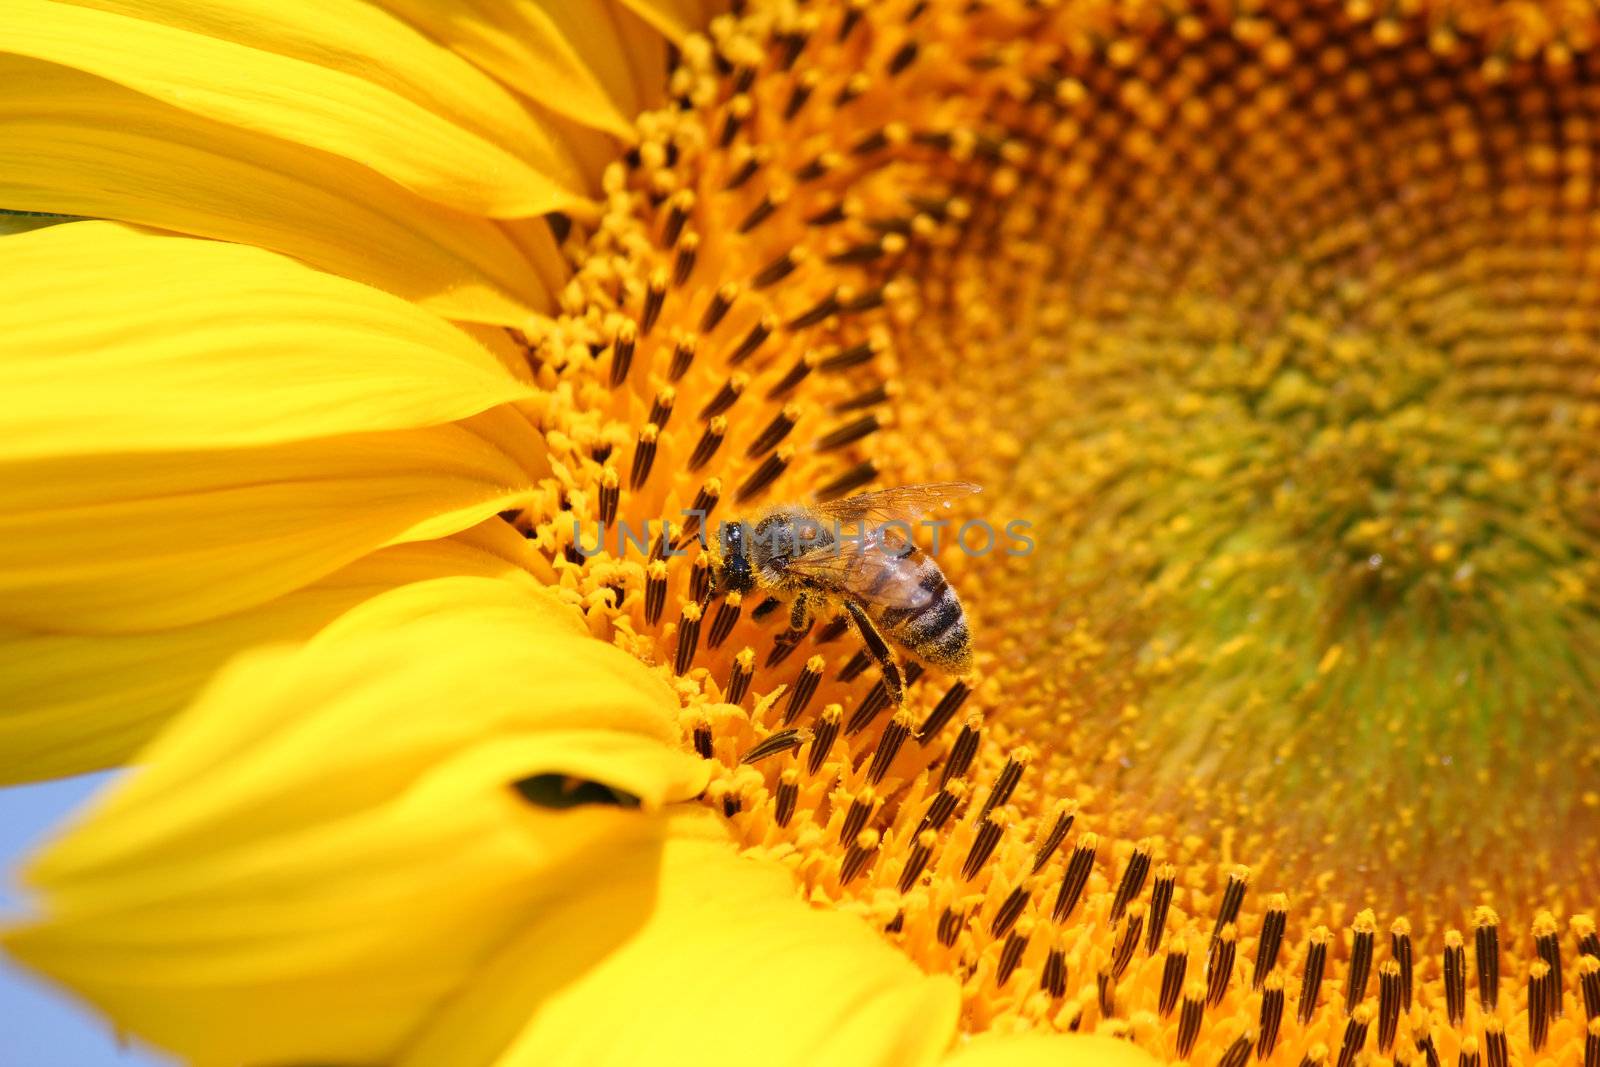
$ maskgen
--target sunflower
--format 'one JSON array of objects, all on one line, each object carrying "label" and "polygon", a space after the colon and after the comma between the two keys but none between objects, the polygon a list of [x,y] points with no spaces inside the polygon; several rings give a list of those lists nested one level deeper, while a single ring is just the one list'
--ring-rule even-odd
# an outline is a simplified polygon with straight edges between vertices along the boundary
[{"label": "sunflower", "polygon": [[[1596,678],[1600,285],[1595,192],[1600,20],[1583,4],[1514,2],[750,1],[715,17],[690,5],[327,3],[310,8],[38,2],[3,36],[17,94],[0,154],[0,206],[93,218],[5,238],[11,393],[5,538],[5,773],[16,781],[132,760],[141,765],[31,868],[42,913],[7,938],[14,955],[95,1003],[115,1025],[201,1064],[1148,1061],[1600,1063],[1600,856]],[[960,478],[986,487],[949,525],[939,563],[966,605],[977,657],[966,678],[909,661],[899,704],[847,620],[826,610],[804,627],[758,591],[715,598],[708,529],[773,503]]]}]

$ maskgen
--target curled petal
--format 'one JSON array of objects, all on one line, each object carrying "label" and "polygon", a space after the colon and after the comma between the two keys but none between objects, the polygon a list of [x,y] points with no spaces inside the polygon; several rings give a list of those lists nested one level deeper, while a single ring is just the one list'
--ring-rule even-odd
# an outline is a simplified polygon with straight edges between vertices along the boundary
[{"label": "curled petal", "polygon": [[[648,855],[662,834],[661,805],[695,794],[704,784],[704,766],[683,751],[672,724],[676,698],[645,667],[586,634],[578,620],[547,593],[490,579],[460,578],[421,583],[376,597],[304,647],[257,651],[235,662],[146,754],[145,764],[39,860],[29,875],[44,916],[7,937],[14,955],[97,1004],[118,1026],[203,1065],[394,1061],[419,1027],[462,989],[505,944],[558,900],[584,897],[620,856]],[[588,804],[559,784],[570,777],[636,802]]]},{"label": "curled petal", "polygon": [[958,990],[949,978],[924,976],[855,916],[810,908],[796,896],[791,873],[779,864],[736,853],[719,818],[702,809],[675,813],[659,850],[611,855],[604,878],[540,911],[422,1036],[401,1067],[622,1067],[643,1063],[692,1062],[710,1067],[751,1064],[911,1067],[935,1062],[955,1031]]}]

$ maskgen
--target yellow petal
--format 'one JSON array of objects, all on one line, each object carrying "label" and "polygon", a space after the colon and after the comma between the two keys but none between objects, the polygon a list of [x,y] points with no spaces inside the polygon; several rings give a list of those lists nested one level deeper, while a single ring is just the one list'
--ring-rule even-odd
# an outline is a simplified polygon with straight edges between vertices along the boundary
[{"label": "yellow petal", "polygon": [[642,813],[608,810],[528,811],[505,784],[475,780],[474,760],[444,764],[387,804],[314,830],[221,848],[209,863],[163,863],[143,878],[134,873],[100,879],[97,900],[62,906],[38,926],[11,934],[8,947],[19,960],[93,1003],[119,1029],[177,1053],[195,1067],[319,1063],[391,1063],[411,1030],[468,980],[532,909],[593,866],[597,844],[654,819]]},{"label": "yellow petal", "polygon": [[[656,807],[701,789],[705,766],[685,753],[672,723],[675,695],[634,659],[594,639],[548,594],[489,579],[457,578],[398,589],[356,608],[340,627],[297,649],[255,652],[230,667],[148,752],[148,761],[37,862],[31,876],[46,914],[6,939],[17,957],[93,1001],[116,1025],[200,1064],[391,1063],[410,1034],[475,974],[490,955],[557,897],[585,896],[587,884],[660,834]],[[523,800],[511,785],[532,775],[583,775],[640,798],[644,811],[610,806],[556,811]]]},{"label": "yellow petal", "polygon": [[266,248],[292,255],[319,268],[381,288],[455,319],[516,324],[551,305],[545,277],[559,277],[563,269],[552,245],[535,265],[491,221],[440,206],[347,159],[191,113],[82,71],[21,57],[0,55],[0,153],[0,203],[17,208],[119,219]]},{"label": "yellow petal", "polygon": [[301,587],[380,547],[452,534],[532,497],[529,469],[485,438],[510,435],[504,424],[520,417],[502,408],[454,425],[355,435],[257,448],[36,460],[0,465],[0,488],[8,503],[0,518],[0,626],[68,633],[122,633],[184,625],[244,610]]},{"label": "yellow petal", "polygon": [[940,1062],[940,1067],[1155,1067],[1157,1061],[1130,1041],[1109,1036],[1068,1034],[1038,1034],[1004,1035],[988,1033],[965,1042]]},{"label": "yellow petal", "polygon": [[238,651],[268,642],[306,640],[334,618],[362,601],[401,585],[451,574],[479,575],[532,583],[526,542],[497,518],[456,537],[382,549],[292,593],[243,612],[186,627],[112,636],[11,632],[0,636],[0,785],[82,773],[124,763]]},{"label": "yellow petal", "polygon": [[5,238],[0,295],[12,357],[0,362],[0,382],[8,401],[0,420],[0,486],[8,505],[0,520],[0,626],[82,634],[174,627],[244,610],[309,583],[381,546],[454,533],[526,498],[545,463],[537,433],[507,402],[532,396],[494,355],[439,319],[397,298],[258,250],[84,221]]},{"label": "yellow petal", "polygon": [[[539,274],[547,292],[558,293],[570,280],[570,269],[551,228],[549,220],[540,218],[497,220],[496,224],[503,237],[516,247]],[[480,332],[489,331],[490,327],[482,327],[467,323],[463,328]],[[505,330],[492,329],[502,343],[509,336]],[[526,367],[526,356],[519,351],[515,364]]]},{"label": "yellow petal", "polygon": [[[617,138],[609,133],[578,122],[561,114],[550,114],[550,121],[553,128],[559,131],[563,141],[587,183],[594,187],[600,187],[606,169],[618,160],[621,149]],[[655,47],[665,50],[665,43],[655,30],[645,27],[644,31],[649,37]],[[535,220],[509,220],[527,223]]]},{"label": "yellow petal", "polygon": [[0,320],[5,321],[7,358],[0,362],[0,392],[8,398],[0,422],[0,462],[77,455],[256,445],[360,431],[389,430],[442,423],[532,395],[486,350],[438,318],[388,294],[313,270],[278,255],[238,245],[153,234],[109,223],[81,221],[5,238],[0,264]]},{"label": "yellow petal", "polygon": [[221,819],[237,834],[256,834],[324,821],[341,805],[359,806],[400,787],[445,755],[493,739],[516,735],[526,741],[521,774],[573,773],[627,791],[649,808],[699,791],[704,770],[661,775],[657,766],[620,763],[579,767],[537,755],[548,747],[568,748],[564,736],[608,734],[681,755],[674,693],[661,679],[627,654],[589,635],[577,613],[544,588],[469,575],[414,583],[366,600],[295,651],[259,654],[260,664],[230,667],[144,756],[147,767],[111,794],[93,827],[80,831],[55,860],[74,867],[103,865],[135,852],[176,852],[203,844]]},{"label": "yellow petal", "polygon": [[638,88],[641,109],[657,108],[665,104],[669,72],[667,44],[662,35],[674,45],[681,45],[685,32],[694,32],[705,29],[710,17],[700,18],[696,11],[669,26],[641,11],[640,6],[627,0],[618,0],[615,11],[617,27],[625,43],[624,50],[635,84]]},{"label": "yellow petal", "polygon": [[738,855],[716,815],[694,809],[674,815],[659,851],[639,849],[610,856],[605,876],[582,892],[551,901],[453,1003],[401,1062],[403,1067],[631,1067],[647,1063],[783,1066],[926,1065],[936,1060],[955,1030],[959,995],[952,980],[925,976],[856,917],[807,907],[796,895],[791,873],[779,864]]},{"label": "yellow petal", "polygon": [[726,10],[728,3],[715,0],[620,0],[627,6],[675,43],[681,43],[688,35],[705,29],[714,14]]},{"label": "yellow petal", "polygon": [[90,6],[47,0],[10,0],[0,45],[6,51],[91,72],[196,114],[352,159],[431,199],[465,211],[512,218],[580,207],[585,201],[581,180],[556,135],[491,77],[407,24],[359,0],[213,0],[202,5],[176,0],[98,0]]},{"label": "yellow petal", "polygon": [[538,103],[574,121],[627,139],[632,136],[632,119],[641,107],[609,2],[575,4],[568,0],[380,0],[381,5]]}]

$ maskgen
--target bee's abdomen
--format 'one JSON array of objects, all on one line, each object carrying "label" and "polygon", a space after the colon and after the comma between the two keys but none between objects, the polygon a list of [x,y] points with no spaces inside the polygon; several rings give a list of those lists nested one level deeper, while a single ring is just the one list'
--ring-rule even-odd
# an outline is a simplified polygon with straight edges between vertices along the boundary
[{"label": "bee's abdomen", "polygon": [[927,596],[914,608],[884,610],[877,620],[887,636],[922,659],[957,673],[965,673],[971,666],[970,634],[963,609],[955,592],[933,560],[917,553],[918,558],[906,563],[918,567],[918,586]]}]

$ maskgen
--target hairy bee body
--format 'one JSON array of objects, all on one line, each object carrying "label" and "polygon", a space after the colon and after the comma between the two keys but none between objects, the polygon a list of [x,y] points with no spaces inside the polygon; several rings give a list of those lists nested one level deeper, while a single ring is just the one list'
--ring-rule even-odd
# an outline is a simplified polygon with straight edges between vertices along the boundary
[{"label": "hairy bee body", "polygon": [[888,638],[921,659],[956,674],[966,674],[971,668],[972,654],[970,633],[965,614],[956,592],[934,560],[914,547],[902,563],[914,572],[914,579],[929,598],[916,606],[908,608],[888,608],[873,604],[867,612]]},{"label": "hairy bee body", "polygon": [[[834,605],[850,616],[867,647],[882,667],[887,685],[899,700],[901,677],[885,640],[916,658],[958,674],[967,673],[972,665],[971,635],[961,601],[936,562],[893,527],[909,531],[906,520],[954,497],[978,490],[964,482],[903,487],[810,506],[793,503],[777,505],[751,521],[724,522],[720,539],[722,562],[715,581],[719,592],[762,590],[791,602],[791,626],[800,630],[819,606]],[[872,519],[890,520],[875,527]],[[848,533],[841,524],[856,524]]]}]

